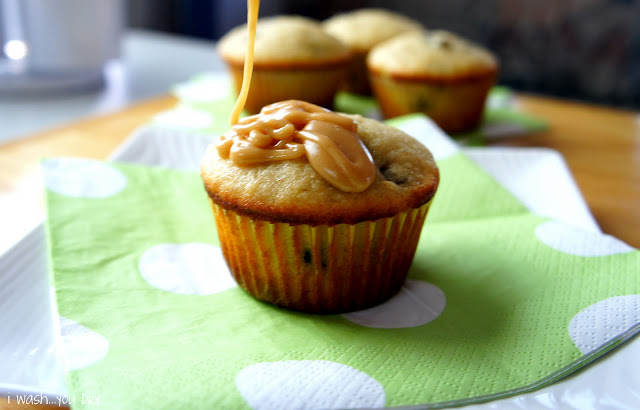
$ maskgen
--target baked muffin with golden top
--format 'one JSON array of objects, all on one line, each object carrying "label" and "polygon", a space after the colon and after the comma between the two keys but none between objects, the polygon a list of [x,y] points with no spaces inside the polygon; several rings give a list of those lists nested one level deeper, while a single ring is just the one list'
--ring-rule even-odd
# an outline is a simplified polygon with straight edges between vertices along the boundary
[{"label": "baked muffin with golden top", "polygon": [[329,33],[348,45],[353,54],[353,59],[346,85],[346,91],[363,94],[371,94],[371,87],[368,79],[366,63],[367,54],[376,45],[400,34],[415,31],[423,30],[424,26],[420,23],[403,15],[385,9],[367,8],[344,13],[333,16],[323,22],[323,28]]},{"label": "baked muffin with golden top", "polygon": [[404,282],[415,251],[423,223],[439,182],[439,173],[429,149],[398,129],[364,117],[339,114],[305,102],[286,101],[265,107],[260,114],[243,119],[208,150],[202,162],[201,173],[212,207],[224,256],[238,284],[258,299],[287,308],[313,313],[334,313],[364,309],[383,302],[395,294]]},{"label": "baked muffin with golden top", "polygon": [[479,45],[447,31],[438,30],[401,35],[377,46],[370,53],[367,62],[373,87],[385,117],[389,118],[415,112],[426,113],[445,131],[455,133],[475,128],[480,122],[488,92],[495,83],[499,66],[497,59],[491,52]]},{"label": "baked muffin with golden top", "polygon": [[[349,49],[337,39],[323,31],[319,23],[307,18],[296,16],[278,16],[259,19],[257,26],[254,53],[254,69],[248,99],[244,108],[250,113],[257,113],[264,106],[274,102],[290,99],[300,99],[331,108],[338,87],[344,80],[351,55]],[[220,56],[226,63],[231,73],[236,90],[240,91],[248,39],[247,24],[233,29],[220,40],[217,49]]]}]

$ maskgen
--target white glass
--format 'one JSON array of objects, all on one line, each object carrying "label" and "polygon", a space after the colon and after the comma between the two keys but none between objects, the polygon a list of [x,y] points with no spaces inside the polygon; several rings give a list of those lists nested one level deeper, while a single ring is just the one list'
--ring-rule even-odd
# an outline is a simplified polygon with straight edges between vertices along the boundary
[{"label": "white glass", "polygon": [[0,94],[27,91],[37,91],[66,89],[95,86],[103,82],[103,69],[106,63],[119,55],[119,41],[123,26],[123,0],[0,0]]}]

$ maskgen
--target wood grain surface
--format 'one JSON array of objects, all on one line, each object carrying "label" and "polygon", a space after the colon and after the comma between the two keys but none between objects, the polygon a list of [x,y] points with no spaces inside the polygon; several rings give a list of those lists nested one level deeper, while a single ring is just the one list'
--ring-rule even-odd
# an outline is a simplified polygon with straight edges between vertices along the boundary
[{"label": "wood grain surface", "polygon": [[613,235],[635,247],[640,249],[640,113],[631,111],[619,110],[540,97],[522,96],[517,99],[517,105],[520,110],[549,121],[549,130],[545,133],[519,138],[505,139],[497,142],[498,145],[505,145],[527,147],[548,147],[559,151],[564,157],[593,215],[604,232]]}]

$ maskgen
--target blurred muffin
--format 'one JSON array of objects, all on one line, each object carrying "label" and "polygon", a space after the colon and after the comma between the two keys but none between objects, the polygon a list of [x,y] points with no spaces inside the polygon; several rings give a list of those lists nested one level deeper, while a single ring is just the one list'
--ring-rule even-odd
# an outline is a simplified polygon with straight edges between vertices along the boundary
[{"label": "blurred muffin", "polygon": [[[245,108],[250,113],[258,113],[263,106],[275,102],[290,99],[300,99],[331,108],[338,87],[344,80],[351,55],[347,47],[339,41],[322,30],[320,24],[313,20],[296,16],[279,16],[268,18],[262,18],[258,20],[255,42],[254,69],[249,93]],[[247,26],[243,25],[232,30],[221,39],[218,46],[218,52],[229,68],[237,92],[241,89],[244,62],[248,41]]]},{"label": "blurred muffin", "polygon": [[[227,263],[238,284],[257,299],[292,309],[312,313],[333,313],[359,310],[379,304],[393,296],[403,285],[413,258],[424,220],[439,182],[439,173],[429,149],[402,131],[371,119],[334,113],[314,105],[298,101],[288,101],[265,107],[260,114],[245,118],[206,152],[201,165],[201,174],[214,213],[221,245]],[[274,146],[283,140],[289,151]],[[274,135],[267,128],[278,130]]]},{"label": "blurred muffin", "polygon": [[419,23],[405,16],[382,9],[362,9],[337,15],[323,22],[323,28],[329,33],[348,45],[353,54],[353,60],[346,83],[346,91],[362,94],[371,94],[371,88],[367,74],[366,59],[368,52],[376,45],[397,35],[412,31],[422,30],[424,27]]},{"label": "blurred muffin", "polygon": [[424,113],[430,117],[444,130],[452,133],[464,131],[475,128],[481,119],[487,94],[496,81],[498,70],[498,61],[489,51],[478,45],[446,31],[429,31],[431,32],[412,33],[396,37],[375,47],[369,55],[367,62],[374,91],[385,117],[389,118],[415,112]]}]

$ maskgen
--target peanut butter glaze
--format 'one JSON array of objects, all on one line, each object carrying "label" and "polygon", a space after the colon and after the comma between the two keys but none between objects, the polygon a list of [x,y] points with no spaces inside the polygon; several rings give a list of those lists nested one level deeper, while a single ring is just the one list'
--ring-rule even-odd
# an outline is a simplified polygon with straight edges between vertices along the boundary
[{"label": "peanut butter glaze", "polygon": [[307,102],[292,100],[288,100],[265,106],[259,114],[243,118],[225,134],[217,145],[218,155],[224,159],[229,159],[240,166],[248,166],[267,162],[296,159],[306,156],[313,169],[330,184],[344,192],[363,192],[375,181],[376,170],[372,157],[357,134],[357,125],[352,119]]}]

